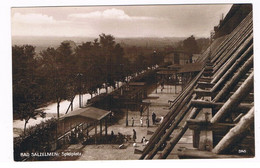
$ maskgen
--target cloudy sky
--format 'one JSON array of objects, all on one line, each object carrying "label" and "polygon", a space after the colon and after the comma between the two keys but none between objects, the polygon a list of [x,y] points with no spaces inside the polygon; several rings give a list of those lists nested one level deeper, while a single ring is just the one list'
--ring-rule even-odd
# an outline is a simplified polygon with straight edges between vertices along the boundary
[{"label": "cloudy sky", "polygon": [[114,6],[78,7],[46,7],[24,8],[12,8],[12,27],[12,36],[67,36],[96,37],[102,33],[114,35],[116,37],[184,37],[192,35],[199,37],[208,37],[214,26],[218,24],[222,14],[226,15],[232,5],[228,4],[224,5],[171,5],[149,6]]}]

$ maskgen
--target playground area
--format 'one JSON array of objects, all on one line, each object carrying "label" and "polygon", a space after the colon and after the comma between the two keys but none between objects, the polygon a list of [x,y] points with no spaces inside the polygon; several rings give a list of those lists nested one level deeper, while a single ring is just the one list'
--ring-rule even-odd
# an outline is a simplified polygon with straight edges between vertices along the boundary
[{"label": "playground area", "polygon": [[[77,157],[55,158],[61,160],[136,160],[140,157],[140,153],[145,146],[147,142],[163,119],[163,118],[167,113],[171,104],[169,100],[173,101],[176,96],[174,88],[176,87],[170,86],[166,86],[163,90],[159,87],[155,90],[151,92],[148,96],[146,100],[149,100],[150,104],[148,108],[140,116],[140,111],[128,111],[128,126],[126,126],[126,109],[122,109],[122,117],[115,123],[107,126],[107,137],[109,141],[97,143],[90,143],[88,144],[81,141],[75,144],[71,144],[65,149],[59,150],[59,152],[79,152],[82,154]],[[156,117],[156,121],[154,124],[152,121],[152,113],[155,113]],[[92,129],[89,133],[89,135],[95,135],[95,129]],[[147,121],[147,110],[149,110],[149,128]],[[133,129],[136,133],[136,140],[133,139]],[[181,92],[181,87],[177,86],[177,93]],[[120,139],[120,141],[111,141],[112,135],[114,139]],[[168,87],[172,87],[172,91],[169,92],[170,88],[164,89]],[[132,126],[132,118],[135,120]],[[119,138],[121,134],[122,139]],[[142,121],[139,120],[142,118]],[[105,136],[105,134],[102,135]]]}]

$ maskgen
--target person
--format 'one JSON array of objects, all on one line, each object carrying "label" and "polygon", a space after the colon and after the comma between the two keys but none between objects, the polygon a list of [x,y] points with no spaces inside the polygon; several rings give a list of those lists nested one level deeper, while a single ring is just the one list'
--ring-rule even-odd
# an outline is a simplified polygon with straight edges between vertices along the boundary
[{"label": "person", "polygon": [[140,106],[140,115],[141,117],[144,109],[142,108],[144,108],[142,104]]},{"label": "person", "polygon": [[156,119],[156,115],[153,111],[152,114],[152,118],[153,126],[155,123]]},{"label": "person", "polygon": [[132,128],[134,125],[134,118],[132,116],[131,120],[132,124]]},{"label": "person", "polygon": [[164,87],[164,81],[162,81],[161,84],[161,91],[163,91]]},{"label": "person", "polygon": [[133,129],[133,141],[136,142],[137,137],[135,129]]},{"label": "person", "polygon": [[142,128],[143,125],[143,117],[140,118],[140,124]]},{"label": "person", "polygon": [[146,145],[146,141],[147,141],[145,137],[143,135],[142,141],[141,139],[141,144],[142,142],[144,147]]},{"label": "person", "polygon": [[160,124],[163,122],[164,118],[165,117],[161,116]]}]

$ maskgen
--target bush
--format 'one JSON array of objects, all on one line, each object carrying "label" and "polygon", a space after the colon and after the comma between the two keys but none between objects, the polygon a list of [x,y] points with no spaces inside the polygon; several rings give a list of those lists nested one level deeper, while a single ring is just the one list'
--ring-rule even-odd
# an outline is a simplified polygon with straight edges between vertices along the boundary
[{"label": "bush", "polygon": [[56,135],[57,123],[57,119],[53,118],[51,119],[36,125],[27,129],[25,134],[23,134],[18,137],[14,138],[14,160],[16,161],[20,161],[24,159],[26,158],[19,155],[22,153],[30,153],[35,151],[44,152],[50,152],[52,143],[55,143]]}]

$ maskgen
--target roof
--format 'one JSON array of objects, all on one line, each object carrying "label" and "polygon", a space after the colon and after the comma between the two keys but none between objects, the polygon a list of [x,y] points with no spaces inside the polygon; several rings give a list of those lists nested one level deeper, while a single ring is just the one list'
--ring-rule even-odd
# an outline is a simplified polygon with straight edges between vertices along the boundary
[{"label": "roof", "polygon": [[132,86],[143,86],[147,83],[143,82],[130,82],[129,85]]},{"label": "roof", "polygon": [[193,63],[189,64],[185,64],[181,66],[181,68],[177,73],[192,72],[196,72],[197,70],[197,72],[201,71],[204,65],[203,63]]},{"label": "roof", "polygon": [[111,113],[111,111],[108,111],[101,109],[93,107],[85,107],[87,108],[82,108],[71,112],[61,117],[61,119],[76,117],[81,117],[87,119],[85,120],[98,121],[102,119]]},{"label": "roof", "polygon": [[189,64],[179,65],[178,68],[181,68],[178,70],[173,70],[172,68],[174,67],[178,67],[175,65],[174,65],[170,67],[171,69],[168,69],[161,70],[156,73],[158,74],[167,75],[171,75],[177,73],[193,72],[197,72],[201,71],[204,65],[203,63],[193,63]]}]

